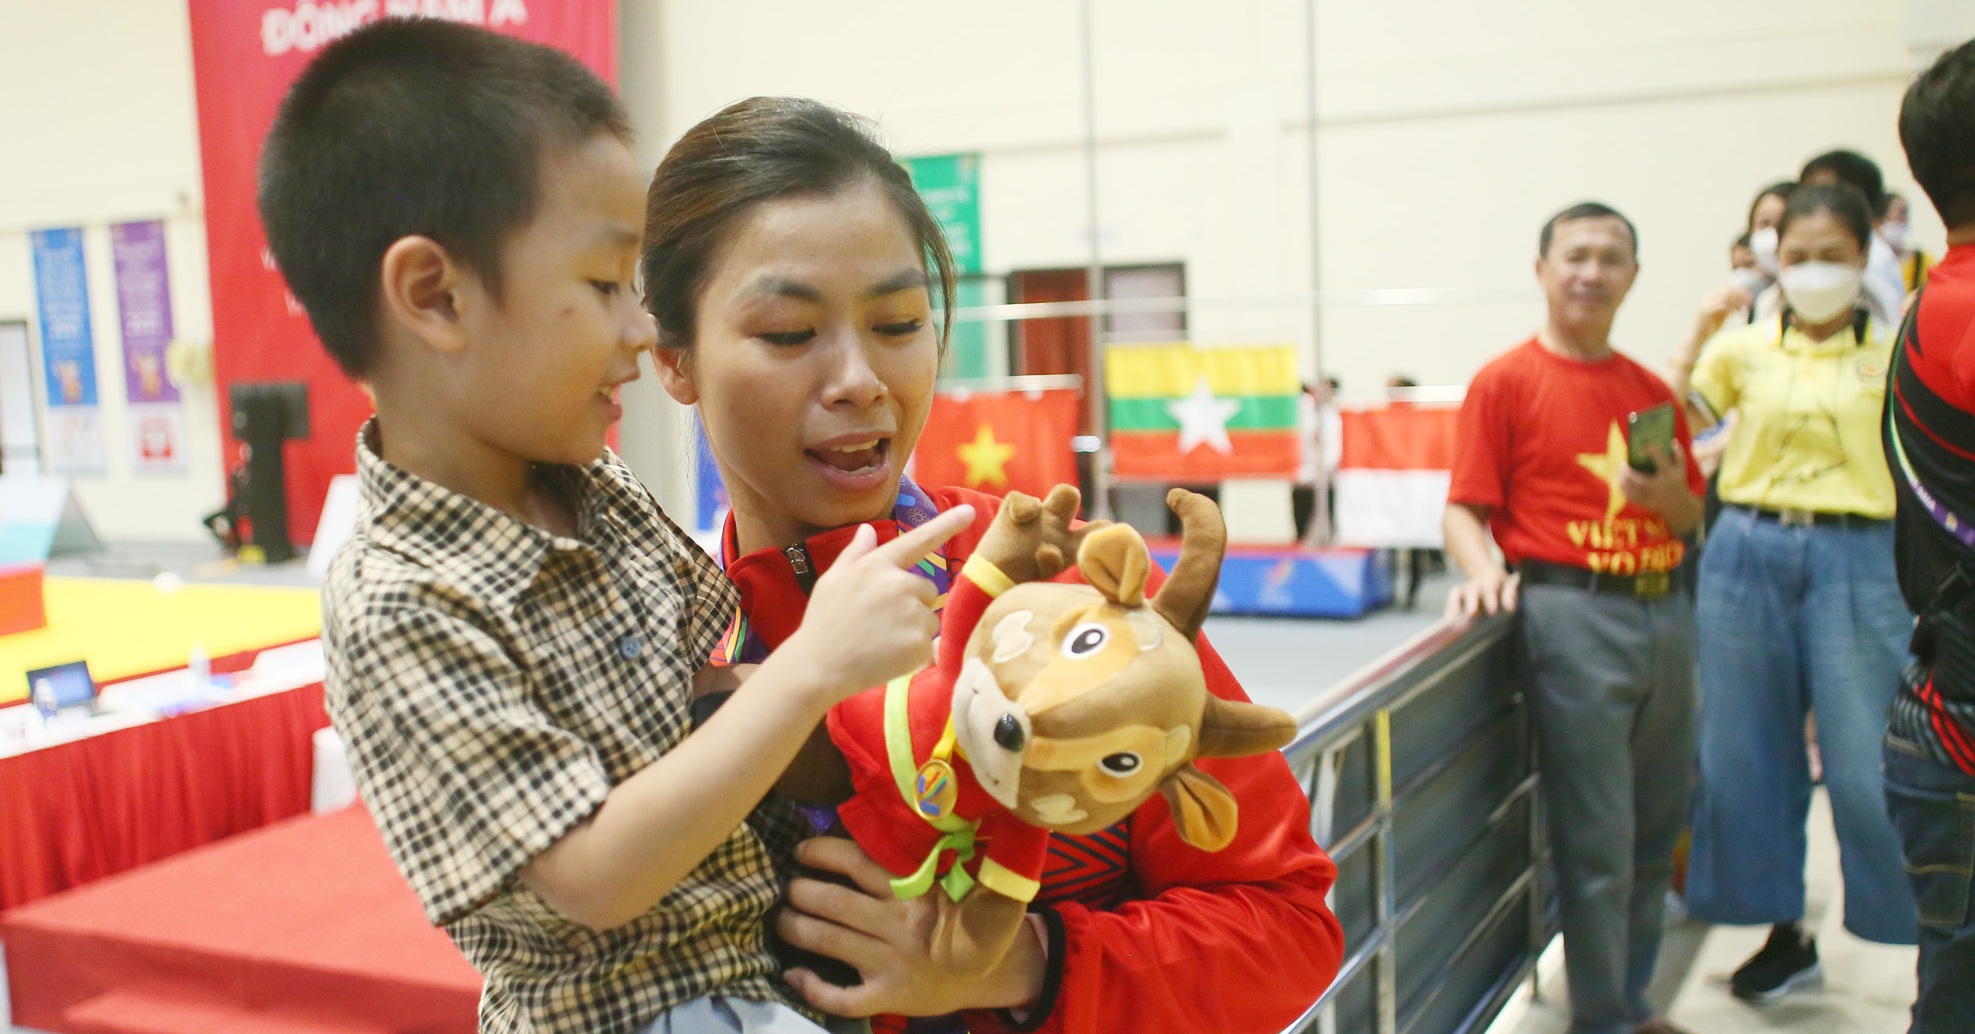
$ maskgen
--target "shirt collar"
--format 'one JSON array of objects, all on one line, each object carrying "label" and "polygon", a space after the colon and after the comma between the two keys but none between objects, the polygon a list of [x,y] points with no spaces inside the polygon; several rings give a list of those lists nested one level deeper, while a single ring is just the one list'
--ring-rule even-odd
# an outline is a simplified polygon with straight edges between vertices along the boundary
[{"label": "shirt collar", "polygon": [[585,467],[540,464],[531,474],[544,479],[577,507],[577,538],[556,535],[397,467],[381,456],[378,420],[373,416],[358,433],[357,451],[360,497],[368,502],[360,519],[371,542],[449,577],[473,598],[509,612],[553,552],[593,551],[597,545],[620,538],[622,529],[610,510],[626,504],[628,491],[605,470],[608,454]]}]

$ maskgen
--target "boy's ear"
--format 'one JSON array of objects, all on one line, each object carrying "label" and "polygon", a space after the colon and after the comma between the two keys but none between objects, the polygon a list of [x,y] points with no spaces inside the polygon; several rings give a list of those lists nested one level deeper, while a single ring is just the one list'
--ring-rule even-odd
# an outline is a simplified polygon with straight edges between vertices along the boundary
[{"label": "boy's ear", "polygon": [[442,245],[427,237],[414,235],[398,239],[386,250],[381,263],[382,308],[388,315],[435,349],[452,354],[463,350],[467,344],[457,295],[465,274]]},{"label": "boy's ear", "polygon": [[692,373],[690,349],[660,345],[652,349],[655,370],[662,385],[670,397],[682,405],[694,405],[699,399]]}]

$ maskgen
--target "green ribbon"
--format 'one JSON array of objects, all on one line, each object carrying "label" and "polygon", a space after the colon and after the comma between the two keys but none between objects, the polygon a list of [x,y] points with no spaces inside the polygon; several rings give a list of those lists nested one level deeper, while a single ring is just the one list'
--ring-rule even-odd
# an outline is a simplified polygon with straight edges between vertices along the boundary
[{"label": "green ribbon", "polygon": [[912,899],[927,893],[935,881],[935,874],[942,853],[949,850],[955,852],[953,863],[937,881],[951,899],[957,903],[975,886],[976,881],[965,867],[965,863],[971,861],[975,854],[974,831],[972,827],[944,833],[936,843],[919,869],[909,876],[892,879],[890,883],[895,895],[901,899]]},{"label": "green ribbon", "polygon": [[978,825],[949,814],[933,818],[919,809],[915,790],[917,767],[914,763],[908,717],[908,690],[911,679],[909,675],[896,678],[887,684],[884,711],[884,728],[889,762],[896,785],[908,806],[942,833],[918,870],[911,875],[890,880],[890,884],[897,898],[912,899],[927,893],[935,881],[938,864],[943,853],[950,850],[955,854],[954,862],[938,882],[952,900],[958,902],[975,886],[976,880],[964,867],[975,856],[975,833]]}]

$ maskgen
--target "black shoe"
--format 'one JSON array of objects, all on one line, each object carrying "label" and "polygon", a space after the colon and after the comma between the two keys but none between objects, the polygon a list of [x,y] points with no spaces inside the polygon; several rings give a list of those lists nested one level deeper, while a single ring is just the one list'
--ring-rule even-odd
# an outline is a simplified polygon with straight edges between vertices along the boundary
[{"label": "black shoe", "polygon": [[1774,926],[1766,944],[1731,975],[1731,991],[1745,1001],[1764,1002],[1774,1000],[1801,984],[1818,979],[1821,975],[1814,938],[1805,937],[1795,924]]}]

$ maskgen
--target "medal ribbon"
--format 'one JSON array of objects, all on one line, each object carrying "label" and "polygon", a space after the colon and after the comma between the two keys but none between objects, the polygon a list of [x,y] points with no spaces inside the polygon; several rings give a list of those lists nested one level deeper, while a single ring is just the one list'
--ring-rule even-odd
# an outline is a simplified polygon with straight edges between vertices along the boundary
[{"label": "medal ribbon", "polygon": [[[912,676],[899,676],[885,686],[884,727],[888,759],[896,785],[909,807],[942,834],[916,872],[890,881],[895,895],[902,899],[917,898],[930,890],[936,878],[951,900],[959,902],[977,882],[963,864],[974,859],[976,823],[967,822],[948,811],[924,807],[935,787],[929,783],[943,770],[945,780],[955,778],[947,762],[955,744],[955,731],[950,717],[932,757],[925,765],[915,767],[909,720],[909,688]],[[950,850],[955,856],[945,876],[936,876],[942,855]]]}]

